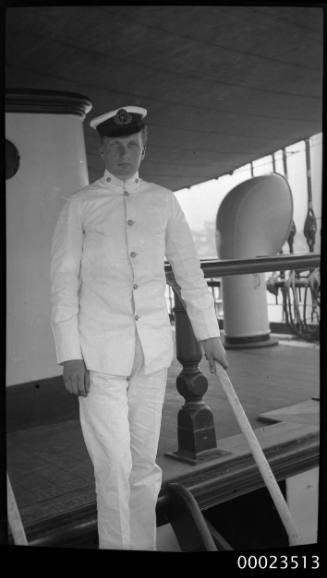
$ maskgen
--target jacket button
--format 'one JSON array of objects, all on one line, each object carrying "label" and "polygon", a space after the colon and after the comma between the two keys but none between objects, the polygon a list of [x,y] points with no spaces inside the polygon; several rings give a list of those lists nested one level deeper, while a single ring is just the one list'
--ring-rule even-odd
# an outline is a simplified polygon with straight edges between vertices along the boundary
[{"label": "jacket button", "polygon": [[111,178],[109,177],[107,177],[106,180],[107,182],[111,182]]},{"label": "jacket button", "polygon": [[130,255],[132,258],[136,257],[136,251],[135,253],[134,251],[130,253]]},{"label": "jacket button", "polygon": [[124,191],[124,195],[127,196],[129,196],[129,192],[128,191]]},{"label": "jacket button", "polygon": [[139,320],[140,316],[139,318],[139,315],[135,315],[135,319],[136,321]]},{"label": "jacket button", "polygon": [[133,284],[133,288],[134,290],[138,289],[138,284],[134,283],[136,284]]},{"label": "jacket button", "polygon": [[131,219],[130,218],[127,222],[129,226],[132,226],[133,225],[135,221]]}]

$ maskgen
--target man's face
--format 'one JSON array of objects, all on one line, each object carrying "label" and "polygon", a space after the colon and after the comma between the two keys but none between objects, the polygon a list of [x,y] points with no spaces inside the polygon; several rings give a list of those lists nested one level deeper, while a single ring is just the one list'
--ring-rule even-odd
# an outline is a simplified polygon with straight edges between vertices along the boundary
[{"label": "man's face", "polygon": [[133,135],[122,137],[103,137],[101,145],[101,151],[105,166],[108,171],[121,180],[125,180],[132,177],[138,170],[143,157],[142,154],[144,146],[142,131]]}]

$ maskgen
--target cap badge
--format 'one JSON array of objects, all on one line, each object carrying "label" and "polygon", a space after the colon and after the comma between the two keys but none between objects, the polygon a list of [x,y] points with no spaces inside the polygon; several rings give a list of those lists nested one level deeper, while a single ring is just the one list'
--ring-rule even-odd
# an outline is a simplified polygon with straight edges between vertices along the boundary
[{"label": "cap badge", "polygon": [[113,119],[116,124],[119,125],[127,125],[131,123],[132,121],[132,115],[129,113],[124,109],[119,109]]}]

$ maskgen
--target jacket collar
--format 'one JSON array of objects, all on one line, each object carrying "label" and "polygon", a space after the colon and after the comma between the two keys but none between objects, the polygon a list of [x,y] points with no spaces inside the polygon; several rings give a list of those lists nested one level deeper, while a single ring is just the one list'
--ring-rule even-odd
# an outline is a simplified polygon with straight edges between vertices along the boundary
[{"label": "jacket collar", "polygon": [[129,192],[136,192],[138,189],[140,184],[140,180],[138,172],[136,173],[130,178],[125,181],[120,180],[111,173],[106,169],[102,178],[100,181],[103,186],[115,192],[122,192],[126,190]]}]

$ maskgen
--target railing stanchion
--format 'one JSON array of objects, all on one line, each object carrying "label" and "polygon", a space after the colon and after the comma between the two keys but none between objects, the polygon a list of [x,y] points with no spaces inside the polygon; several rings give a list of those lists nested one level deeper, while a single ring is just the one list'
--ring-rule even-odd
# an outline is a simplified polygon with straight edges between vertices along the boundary
[{"label": "railing stanchion", "polygon": [[217,449],[216,437],[213,417],[211,409],[202,399],[208,388],[208,381],[206,377],[200,370],[198,366],[202,356],[201,348],[193,333],[192,327],[183,304],[175,290],[174,293],[175,305],[174,309],[176,334],[176,355],[183,368],[177,378],[176,383],[177,390],[185,398],[185,403],[179,411],[177,428],[178,434],[178,451],[166,454],[182,461],[195,464],[201,460],[216,457],[226,453]]}]

